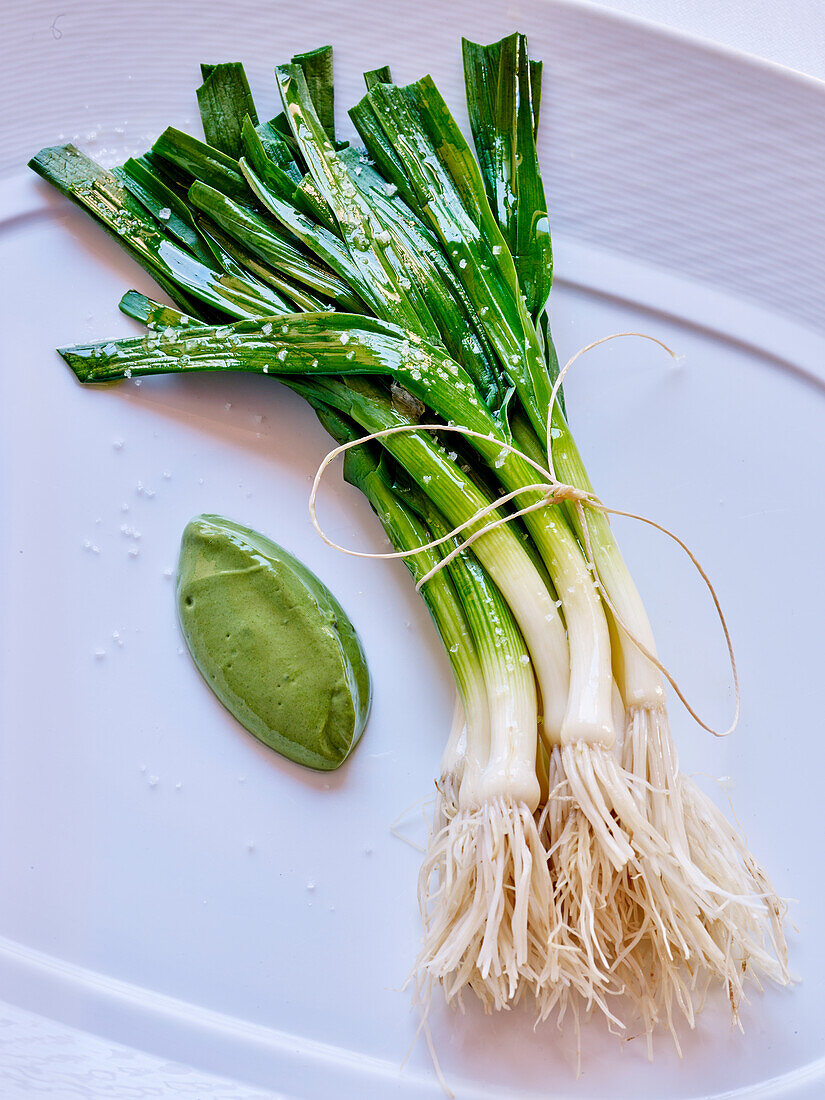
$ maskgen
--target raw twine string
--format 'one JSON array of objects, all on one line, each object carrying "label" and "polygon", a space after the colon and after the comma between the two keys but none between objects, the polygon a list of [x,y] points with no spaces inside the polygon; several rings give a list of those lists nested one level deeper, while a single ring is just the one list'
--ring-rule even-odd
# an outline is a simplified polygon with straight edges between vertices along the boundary
[{"label": "raw twine string", "polygon": [[[716,591],[708,575],[695,555],[681,538],[664,526],[647,517],[605,506],[594,493],[560,481],[555,473],[552,452],[551,419],[561,385],[574,362],[586,353],[601,344],[620,337],[633,336],[652,341],[662,348],[674,359],[680,358],[662,341],[645,333],[621,332],[603,337],[583,347],[570,358],[558,375],[551,392],[547,424],[547,469],[507,442],[497,441],[499,448],[517,455],[537,471],[545,480],[526,485],[502,495],[444,535],[413,549],[388,552],[364,552],[342,546],[330,538],[323,530],[317,517],[316,500],[321,481],[328,467],[338,456],[355,447],[397,434],[424,431],[451,432],[489,442],[489,436],[461,426],[434,423],[399,424],[338,445],[324,457],[316,473],[309,499],[309,512],[314,528],[323,541],[333,549],[351,556],[372,559],[403,559],[440,546],[462,535],[481,520],[526,492],[541,492],[541,499],[505,515],[499,515],[464,538],[416,583],[416,591],[482,536],[520,517],[547,507],[569,501],[576,510],[583,533],[585,558],[597,589],[618,625],[631,642],[664,676],[689,714],[699,726],[716,737],[723,738],[733,732],[738,724],[741,707],[740,683],[731,635]],[[602,582],[595,562],[587,513],[589,507],[607,515],[622,516],[645,524],[665,534],[683,550],[701,577],[711,596],[725,639],[735,691],[735,710],[732,724],[724,731],[716,730],[701,718],[686,697],[672,673],[634,634],[623,619]]]}]

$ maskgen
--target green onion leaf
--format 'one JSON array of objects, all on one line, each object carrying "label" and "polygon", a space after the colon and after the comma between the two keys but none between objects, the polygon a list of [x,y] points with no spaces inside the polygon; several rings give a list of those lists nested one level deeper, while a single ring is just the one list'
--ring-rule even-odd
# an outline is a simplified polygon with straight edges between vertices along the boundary
[{"label": "green onion leaf", "polygon": [[309,94],[319,120],[329,140],[335,143],[333,56],[332,46],[327,45],[304,53],[293,55],[292,62],[300,67],[303,73]]},{"label": "green onion leaf", "polygon": [[196,90],[203,128],[207,143],[235,159],[240,155],[241,132],[244,120],[248,116],[255,125],[258,121],[257,113],[244,69],[241,63],[227,63],[211,66],[202,66],[202,71],[209,70],[204,75],[204,83]]},{"label": "green onion leaf", "polygon": [[221,151],[196,139],[172,127],[168,127],[158,138],[152,148],[152,152],[168,161],[186,174],[223,192],[231,197],[248,202],[251,196],[236,161]]}]

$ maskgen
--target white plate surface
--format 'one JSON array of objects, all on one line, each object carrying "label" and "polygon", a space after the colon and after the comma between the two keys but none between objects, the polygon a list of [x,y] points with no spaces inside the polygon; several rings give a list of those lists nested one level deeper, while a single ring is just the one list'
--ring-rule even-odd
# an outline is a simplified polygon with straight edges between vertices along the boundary
[{"label": "white plate surface", "polygon": [[[12,1003],[117,1042],[290,1097],[438,1096],[424,1045],[399,1069],[417,1025],[402,987],[417,945],[416,852],[389,833],[392,821],[430,792],[452,707],[449,669],[402,566],[340,557],[316,539],[306,515],[308,483],[327,447],[324,434],[297,398],[260,378],[165,379],[96,390],[77,387],[53,347],[136,330],[115,308],[130,285],[151,292],[151,281],[81,214],[32,180],[9,179],[0,192],[5,364],[2,374],[2,710],[0,714],[0,992]],[[578,365],[566,391],[574,429],[605,502],[651,515],[686,536],[714,579],[731,622],[742,676],[743,722],[733,739],[716,743],[673,708],[685,768],[725,777],[748,840],[794,904],[793,968],[805,979],[795,990],[755,994],[743,1014],[745,1036],[730,1031],[723,1003],[710,1004],[694,1033],[683,1035],[683,1060],[661,1039],[651,1067],[641,1042],[619,1043],[597,1023],[583,1028],[583,1076],[576,1080],[575,1044],[517,1011],[495,1019],[433,1011],[431,1023],[443,1069],[458,1096],[693,1097],[822,1096],[825,1001],[820,793],[823,588],[819,567],[825,528],[818,490],[823,463],[822,270],[814,211],[822,194],[823,93],[813,84],[582,10],[554,5],[458,4],[436,25],[437,4],[358,7],[319,2],[282,12],[251,4],[201,3],[162,15],[158,4],[118,12],[119,32],[106,38],[108,10],[87,1],[57,23],[61,53],[27,115],[28,150],[95,129],[109,159],[190,115],[197,60],[245,59],[262,103],[275,106],[267,64],[328,38],[338,50],[342,103],[354,100],[356,72],[390,59],[403,79],[429,68],[457,103],[459,33],[489,40],[517,25],[529,31],[534,52],[549,61],[544,158],[558,235],[554,330],[562,356],[610,331],[645,329],[686,357],[675,367],[651,345],[613,342]],[[375,680],[375,707],[361,747],[341,772],[317,776],[280,759],[246,736],[211,696],[181,648],[170,577],[183,524],[198,511],[221,512],[264,531],[302,557],[338,593],[362,635]],[[690,568],[656,535],[624,523],[619,534],[655,622],[661,649],[705,714],[724,724],[732,704],[724,653],[709,604]],[[332,478],[322,498],[323,518],[343,542],[378,550],[377,526],[357,493]],[[402,831],[420,842],[425,828],[420,810],[407,817]],[[94,63],[81,93],[92,114],[83,114],[71,80]],[[1,150],[19,156],[19,124]],[[29,58],[42,61],[48,43],[32,39]],[[753,137],[759,118],[776,141]]]}]

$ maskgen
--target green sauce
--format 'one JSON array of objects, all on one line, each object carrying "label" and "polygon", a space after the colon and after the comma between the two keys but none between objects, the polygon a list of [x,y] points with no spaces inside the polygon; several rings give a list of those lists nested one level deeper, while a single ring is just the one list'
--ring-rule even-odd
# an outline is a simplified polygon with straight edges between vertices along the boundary
[{"label": "green sauce", "polygon": [[318,578],[288,552],[264,536],[220,516],[202,515],[189,522],[182,537],[177,583],[178,610],[182,629],[195,663],[218,698],[247,730],[274,750],[296,762],[315,769],[332,770],[341,765],[357,743],[366,724],[371,698],[370,679],[361,643],[340,604]]}]

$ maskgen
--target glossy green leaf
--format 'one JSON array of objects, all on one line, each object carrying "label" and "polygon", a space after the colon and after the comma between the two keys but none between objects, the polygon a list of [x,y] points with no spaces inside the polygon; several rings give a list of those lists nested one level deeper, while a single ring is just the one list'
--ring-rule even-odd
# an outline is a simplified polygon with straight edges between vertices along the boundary
[{"label": "glossy green leaf", "polygon": [[309,94],[319,120],[329,140],[335,142],[333,55],[332,46],[326,45],[311,51],[293,55],[292,62],[300,67],[303,73]]},{"label": "glossy green leaf", "polygon": [[515,34],[486,47],[464,39],[463,44],[466,93],[472,132],[489,202],[510,249],[528,310],[535,320],[545,304],[552,284],[552,255],[547,208],[535,140],[538,110],[532,101],[540,84],[540,70],[530,66],[525,36]]},{"label": "glossy green leaf", "polygon": [[246,207],[239,205],[212,188],[196,181],[189,190],[193,206],[202,211],[226,233],[272,267],[277,272],[282,273],[348,309],[358,309],[358,303],[347,284],[312,258],[299,251],[261,217]]},{"label": "glossy green leaf", "polygon": [[168,127],[158,138],[151,149],[154,154],[165,159],[189,176],[222,191],[233,198],[249,201],[249,190],[238,168],[237,161],[224,153],[173,127]]},{"label": "glossy green leaf", "polygon": [[244,68],[241,63],[227,63],[211,66],[202,66],[205,81],[196,92],[205,136],[208,144],[236,159],[240,154],[241,131],[245,117],[249,117],[253,124],[257,125],[258,117]]}]

